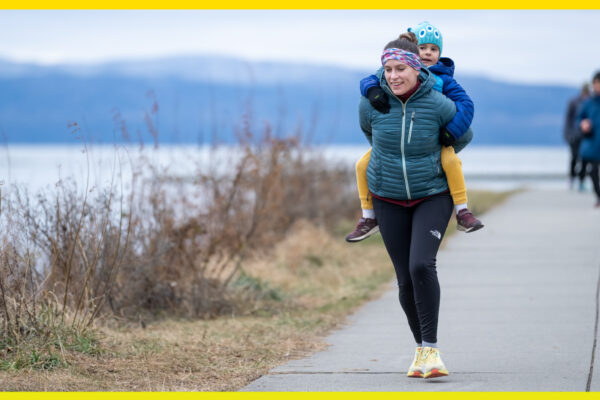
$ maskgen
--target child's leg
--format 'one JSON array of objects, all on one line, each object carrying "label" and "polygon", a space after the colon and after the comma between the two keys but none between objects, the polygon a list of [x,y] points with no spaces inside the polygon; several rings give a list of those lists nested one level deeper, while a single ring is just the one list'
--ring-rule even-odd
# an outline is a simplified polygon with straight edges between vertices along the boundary
[{"label": "child's leg", "polygon": [[457,222],[457,229],[467,232],[471,232],[480,229],[484,226],[478,219],[474,217],[467,207],[467,203],[466,186],[462,169],[462,165],[461,161],[456,154],[452,146],[442,147],[441,156],[442,167],[446,175],[451,195],[455,206]]},{"label": "child's leg", "polygon": [[357,184],[362,210],[362,218],[359,220],[355,230],[345,237],[347,242],[358,242],[378,232],[379,230],[378,225],[373,207],[372,199],[368,188],[367,173],[367,169],[371,153],[371,149],[360,158],[356,164],[356,172]]},{"label": "child's leg", "polygon": [[441,152],[441,159],[442,167],[446,175],[450,192],[454,202],[455,206],[461,206],[461,208],[466,208],[467,199],[466,186],[462,169],[462,165],[461,161],[455,152],[453,146],[443,146]]},{"label": "child's leg", "polygon": [[[368,187],[367,174],[367,169],[370,158],[371,152],[370,148],[358,161],[356,164],[356,174],[357,184],[359,196],[361,203],[361,207],[363,210],[363,216],[370,218],[374,218],[373,205]],[[370,210],[370,212],[367,211],[368,216],[365,216],[365,210]]]}]

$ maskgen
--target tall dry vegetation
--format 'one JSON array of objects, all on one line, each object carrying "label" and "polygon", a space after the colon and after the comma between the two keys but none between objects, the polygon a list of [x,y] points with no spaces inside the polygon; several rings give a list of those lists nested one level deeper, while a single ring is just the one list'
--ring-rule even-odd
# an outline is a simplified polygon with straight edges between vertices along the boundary
[{"label": "tall dry vegetation", "polygon": [[[355,212],[350,171],[343,167],[330,165],[303,146],[298,137],[284,139],[273,137],[268,126],[258,137],[247,125],[239,135],[239,143],[227,169],[206,168],[206,163],[199,163],[191,177],[172,176],[144,158],[125,157],[116,149],[112,183],[106,188],[78,187],[73,181],[63,180],[54,187],[32,196],[15,186],[1,195],[0,292],[0,358],[47,367],[57,364],[52,350],[80,346],[86,351],[93,351],[93,341],[85,333],[99,315],[116,315],[128,317],[166,312],[171,315],[208,318],[223,313],[240,312],[263,295],[256,286],[237,284],[246,259],[254,253],[268,249],[283,238],[290,227],[298,220],[308,220],[315,224],[330,227]],[[154,138],[157,134],[151,118],[157,107],[144,118]],[[125,187],[121,173],[131,171]],[[119,120],[124,138],[127,125]],[[37,343],[24,351],[23,343]],[[40,358],[40,349],[46,349],[46,358]],[[72,124],[73,130],[80,134],[78,124]]]}]

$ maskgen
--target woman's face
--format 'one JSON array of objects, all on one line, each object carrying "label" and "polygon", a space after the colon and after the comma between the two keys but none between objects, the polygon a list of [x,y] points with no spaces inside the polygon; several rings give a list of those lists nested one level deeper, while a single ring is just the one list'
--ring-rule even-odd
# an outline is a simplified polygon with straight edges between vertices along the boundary
[{"label": "woman's face", "polygon": [[411,67],[396,60],[388,60],[384,67],[385,78],[394,94],[398,96],[402,95],[410,91],[417,83],[419,72]]}]

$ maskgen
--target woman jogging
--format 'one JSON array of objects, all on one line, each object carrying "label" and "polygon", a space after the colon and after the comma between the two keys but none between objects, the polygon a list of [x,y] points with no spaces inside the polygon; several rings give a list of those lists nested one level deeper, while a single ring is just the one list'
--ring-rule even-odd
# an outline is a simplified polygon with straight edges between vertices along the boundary
[{"label": "woman jogging", "polygon": [[[360,126],[372,146],[372,152],[367,171],[369,191],[373,198],[374,210],[386,248],[394,266],[398,282],[400,303],[406,315],[417,346],[414,359],[407,376],[430,378],[448,375],[437,348],[437,332],[440,292],[436,269],[436,255],[453,210],[453,202],[448,189],[447,180],[441,166],[439,132],[454,116],[456,108],[453,102],[433,89],[435,78],[420,62],[417,45],[405,39],[398,39],[387,44],[381,57],[383,69],[378,76],[381,86],[390,97],[390,112],[383,114],[372,107],[368,99],[362,97],[359,108]],[[457,153],[473,138],[470,129],[452,145]]]}]

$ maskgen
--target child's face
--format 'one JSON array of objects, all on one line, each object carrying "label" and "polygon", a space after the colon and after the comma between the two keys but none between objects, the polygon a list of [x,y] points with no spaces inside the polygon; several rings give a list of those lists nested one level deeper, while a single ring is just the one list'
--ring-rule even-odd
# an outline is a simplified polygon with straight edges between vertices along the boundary
[{"label": "child's face", "polygon": [[419,51],[419,55],[423,64],[428,67],[437,64],[440,56],[440,51],[438,46],[434,44],[426,43],[418,46]]}]

